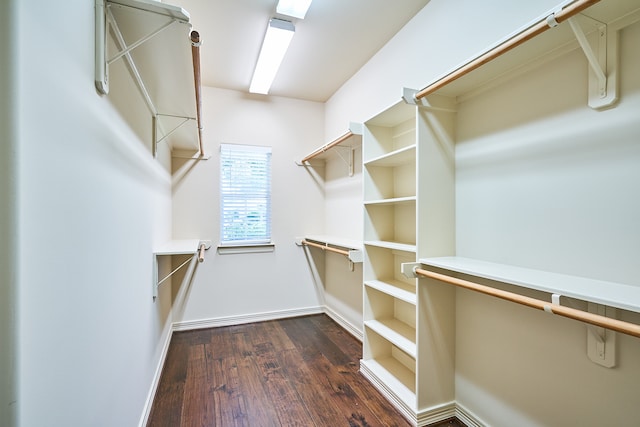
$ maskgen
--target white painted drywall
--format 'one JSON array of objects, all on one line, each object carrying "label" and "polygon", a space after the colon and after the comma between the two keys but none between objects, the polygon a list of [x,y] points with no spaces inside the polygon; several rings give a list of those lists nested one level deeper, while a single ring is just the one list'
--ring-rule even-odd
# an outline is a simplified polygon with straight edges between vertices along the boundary
[{"label": "white painted drywall", "polygon": [[[586,106],[587,62],[580,49],[459,105],[456,157],[457,255],[640,286],[640,225],[640,199],[634,195],[640,194],[640,120],[640,61],[636,47],[640,41],[640,22],[623,30],[620,39],[620,102],[615,108],[597,112]],[[634,391],[640,378],[640,339],[618,334],[617,367],[608,369],[590,362],[585,351],[587,330],[584,324],[458,291],[457,388],[459,399],[490,425],[546,426],[563,425],[599,426],[621,424],[640,417],[640,399]],[[639,324],[639,313],[619,312],[620,317]],[[568,305],[585,308],[584,304],[569,301]]]},{"label": "white painted drywall", "polygon": [[0,74],[0,349],[0,421],[0,425],[11,427],[15,426],[16,391],[15,374],[16,352],[16,280],[16,255],[17,245],[16,226],[17,216],[16,171],[15,152],[17,144],[15,105],[15,84],[16,78],[15,67],[16,53],[14,47],[15,42],[14,19],[15,1],[0,2]]},{"label": "white painted drywall", "polygon": [[[18,14],[15,29],[18,54],[16,65],[18,74],[16,111],[18,134],[18,241],[15,246],[18,258],[18,414],[20,426],[133,426],[139,423],[169,329],[169,312],[162,302],[154,303],[151,296],[153,248],[169,238],[171,229],[171,178],[161,164],[151,158],[147,141],[141,140],[113,107],[109,98],[98,95],[94,86],[94,5],[92,1],[75,0],[59,3],[31,0],[15,2]],[[137,92],[131,91],[132,101]]]},{"label": "white painted drywall", "polygon": [[[173,204],[173,233],[176,238],[201,238],[212,240],[213,246],[206,254],[206,262],[198,266],[194,280],[188,291],[188,298],[173,306],[177,321],[185,322],[269,313],[276,314],[293,310],[320,307],[319,290],[315,286],[303,249],[295,245],[295,238],[307,234],[323,234],[323,185],[317,171],[299,166],[294,163],[322,144],[323,104],[284,98],[250,95],[239,92],[205,87],[203,91],[203,116],[207,154],[211,155],[210,160],[196,162],[188,160],[174,163]],[[219,240],[219,143],[272,146],[272,236],[276,250],[268,253],[220,254],[216,251]]]}]

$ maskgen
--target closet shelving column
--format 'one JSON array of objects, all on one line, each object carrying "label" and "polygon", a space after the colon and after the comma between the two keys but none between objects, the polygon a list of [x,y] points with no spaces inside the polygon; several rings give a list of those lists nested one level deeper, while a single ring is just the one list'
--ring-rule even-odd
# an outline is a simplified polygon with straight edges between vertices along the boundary
[{"label": "closet shelving column", "polygon": [[[453,293],[446,289],[417,289],[417,282],[402,275],[400,265],[428,253],[444,254],[453,251],[453,224],[441,226],[440,221],[453,223],[453,207],[451,187],[453,183],[452,151],[442,147],[443,142],[433,137],[433,115],[419,107],[400,102],[365,123],[363,135],[364,251],[364,275],[363,298],[364,335],[361,371],[407,418],[420,426],[423,409],[453,401]],[[444,308],[444,319],[432,319],[433,313],[440,315]],[[442,361],[441,352],[448,354]]]}]

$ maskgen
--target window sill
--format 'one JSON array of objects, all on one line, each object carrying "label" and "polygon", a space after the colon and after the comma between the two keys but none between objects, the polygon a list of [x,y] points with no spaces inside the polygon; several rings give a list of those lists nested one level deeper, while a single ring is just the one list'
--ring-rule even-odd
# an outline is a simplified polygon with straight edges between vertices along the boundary
[{"label": "window sill", "polygon": [[218,253],[222,255],[231,254],[258,253],[275,252],[275,243],[269,243],[267,244],[259,244],[237,245],[219,245],[217,248]]}]

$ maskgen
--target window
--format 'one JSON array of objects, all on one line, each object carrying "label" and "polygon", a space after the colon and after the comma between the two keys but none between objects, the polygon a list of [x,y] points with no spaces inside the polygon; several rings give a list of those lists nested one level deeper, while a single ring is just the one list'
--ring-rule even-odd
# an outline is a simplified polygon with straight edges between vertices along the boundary
[{"label": "window", "polygon": [[243,145],[221,144],[221,186],[220,190],[221,198],[221,246],[244,246],[271,244],[271,148],[267,147]]}]

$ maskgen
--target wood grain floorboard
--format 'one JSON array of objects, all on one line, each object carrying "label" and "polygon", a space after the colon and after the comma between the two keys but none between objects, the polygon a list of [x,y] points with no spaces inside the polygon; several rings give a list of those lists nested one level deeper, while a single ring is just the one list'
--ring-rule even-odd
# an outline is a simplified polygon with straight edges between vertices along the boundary
[{"label": "wood grain floorboard", "polygon": [[309,427],[392,427],[405,427],[410,425],[359,372],[359,362],[362,352],[362,344],[324,314],[257,323],[174,333],[146,427],[183,427],[187,426],[246,427],[298,426]]}]

